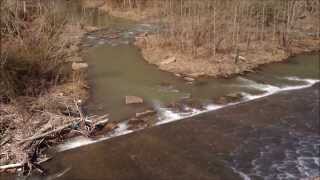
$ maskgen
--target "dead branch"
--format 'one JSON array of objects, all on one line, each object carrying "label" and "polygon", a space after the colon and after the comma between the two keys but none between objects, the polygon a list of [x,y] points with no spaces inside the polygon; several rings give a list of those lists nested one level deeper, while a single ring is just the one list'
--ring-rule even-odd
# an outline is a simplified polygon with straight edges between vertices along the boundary
[{"label": "dead branch", "polygon": [[48,131],[48,132],[33,136],[25,139],[19,142],[20,144],[28,141],[31,141],[43,138],[50,135],[54,133],[56,133],[72,126],[79,123],[79,122],[80,121],[76,122],[69,123],[65,125],[59,127],[51,131]]}]

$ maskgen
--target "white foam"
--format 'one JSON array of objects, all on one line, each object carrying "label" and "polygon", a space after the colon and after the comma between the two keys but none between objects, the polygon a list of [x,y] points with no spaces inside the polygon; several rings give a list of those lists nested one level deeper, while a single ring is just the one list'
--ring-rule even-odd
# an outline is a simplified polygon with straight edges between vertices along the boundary
[{"label": "white foam", "polygon": [[130,130],[129,131],[127,122],[123,122],[118,124],[118,128],[117,128],[111,133],[99,139],[95,140],[85,137],[82,136],[71,139],[68,141],[64,143],[57,146],[56,149],[60,152],[73,149],[79,147],[91,144],[109,139],[115,137],[125,135],[133,132],[133,130]]},{"label": "white foam", "polygon": [[257,82],[250,80],[240,77],[239,79],[242,81],[244,81],[246,84],[244,86],[259,90],[270,93],[276,92],[282,89],[279,89],[281,88],[272,85],[266,84],[257,83]]},{"label": "white foam", "polygon": [[[163,107],[160,102],[154,102],[154,107],[158,113],[158,122],[154,125],[156,126],[196,116],[197,115],[216,110],[226,107],[257,99],[271,95],[277,93],[284,91],[295,90],[310,87],[320,81],[313,79],[303,79],[295,77],[286,77],[288,80],[305,82],[305,85],[278,87],[266,84],[261,84],[254,81],[250,80],[240,77],[239,80],[245,82],[246,86],[266,92],[258,95],[254,95],[242,92],[244,99],[241,101],[235,103],[231,103],[224,105],[209,104],[205,108],[201,110],[189,107],[184,107],[189,111],[185,112],[178,112],[173,109]],[[88,138],[82,138],[69,141],[61,145],[59,145],[57,149],[60,151],[63,151],[98,142],[106,140],[111,138],[128,134],[143,129],[128,130],[128,125],[127,121],[118,124],[118,128],[112,132],[101,138],[97,140],[91,140]]]},{"label": "white foam", "polygon": [[251,178],[249,176],[242,172],[234,168],[231,169],[236,173],[239,174],[242,179],[245,180],[251,180]]},{"label": "white foam", "polygon": [[65,151],[71,149],[72,149],[83,146],[91,144],[93,141],[89,138],[87,138],[83,136],[78,136],[80,137],[73,138],[57,146],[57,150],[60,151]]}]

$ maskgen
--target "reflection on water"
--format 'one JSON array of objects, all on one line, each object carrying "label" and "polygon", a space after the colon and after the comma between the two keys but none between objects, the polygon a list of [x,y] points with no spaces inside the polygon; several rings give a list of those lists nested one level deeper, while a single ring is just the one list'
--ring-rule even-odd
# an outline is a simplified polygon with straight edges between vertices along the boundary
[{"label": "reflection on water", "polygon": [[[98,45],[90,49],[86,58],[91,66],[89,75],[93,89],[91,99],[87,107],[89,113],[97,114],[106,112],[110,113],[111,119],[117,121],[124,120],[136,112],[141,111],[147,107],[151,107],[156,108],[155,103],[165,106],[171,102],[178,101],[185,98],[190,98],[196,101],[205,104],[215,103],[214,99],[230,94],[241,93],[252,95],[262,94],[266,91],[277,91],[286,87],[303,85],[306,83],[296,78],[309,79],[319,79],[319,54],[307,55],[303,55],[292,58],[288,63],[280,63],[267,65],[256,73],[252,73],[242,77],[236,77],[229,79],[200,79],[191,84],[186,82],[171,74],[158,70],[155,66],[147,64],[142,57],[139,49],[129,44],[114,44],[115,39],[111,39],[112,45],[108,44],[109,40],[105,40],[106,44]],[[124,98],[128,95],[133,95],[143,97],[146,103],[140,106],[129,106],[124,104]],[[115,41],[125,41],[124,39]]]}]

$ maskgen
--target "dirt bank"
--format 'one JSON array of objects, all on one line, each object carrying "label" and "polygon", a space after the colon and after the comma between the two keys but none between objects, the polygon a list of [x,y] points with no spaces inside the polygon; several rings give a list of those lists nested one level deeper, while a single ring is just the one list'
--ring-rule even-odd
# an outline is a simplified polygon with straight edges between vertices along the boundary
[{"label": "dirt bank", "polygon": [[[197,77],[201,76],[224,77],[228,77],[235,74],[240,74],[253,71],[256,68],[262,65],[274,62],[279,62],[284,60],[293,55],[313,51],[318,51],[320,50],[319,46],[320,40],[308,37],[299,41],[293,41],[290,46],[290,50],[284,49],[278,46],[276,42],[272,42],[268,41],[263,43],[255,44],[252,43],[252,49],[248,51],[240,51],[237,58],[236,53],[217,53],[215,57],[194,57],[188,53],[182,53],[178,50],[168,47],[163,47],[159,46],[159,42],[161,42],[161,36],[160,38],[156,35],[149,35],[149,36],[137,38],[136,44],[141,50],[144,58],[148,63],[156,65],[162,70],[186,76]],[[246,47],[243,43],[241,46]],[[204,50],[203,48],[198,51]]]}]

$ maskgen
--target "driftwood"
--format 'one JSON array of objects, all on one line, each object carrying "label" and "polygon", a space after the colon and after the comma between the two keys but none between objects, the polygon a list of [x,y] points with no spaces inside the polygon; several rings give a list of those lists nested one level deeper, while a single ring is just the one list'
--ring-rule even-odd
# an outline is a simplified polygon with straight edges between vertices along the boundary
[{"label": "driftwood", "polygon": [[[87,129],[78,130],[84,135],[88,135],[94,131],[105,126],[109,123],[108,114],[101,116],[94,116],[86,118],[81,114],[80,113],[80,118],[74,120],[74,121],[64,125],[58,127],[50,131],[52,127],[48,124],[41,128],[38,133],[33,136],[29,137],[18,142],[19,144],[23,144],[25,146],[29,146],[33,143],[38,140],[45,140],[46,137],[59,132],[68,128],[70,128],[73,130],[77,129],[76,127],[82,122],[83,122]],[[29,174],[31,169],[36,170],[42,173],[44,172],[40,165],[42,163],[51,159],[52,158],[37,159],[37,156],[36,159],[30,159],[25,162],[19,163],[11,164],[0,166],[0,172],[10,169],[24,168],[26,164],[28,166],[28,170],[27,171]],[[0,142],[0,144],[4,144],[8,142],[7,137]],[[36,146],[40,145],[39,144],[39,143],[35,145]],[[34,151],[36,150],[31,150]]]},{"label": "driftwood", "polygon": [[93,126],[96,127],[101,126],[105,126],[109,121],[109,119],[104,119],[106,120],[102,120],[95,123],[94,124]]},{"label": "driftwood", "polygon": [[136,118],[139,118],[151,115],[156,114],[156,111],[152,110],[146,110],[146,111],[138,113],[136,113]]},{"label": "driftwood", "polygon": [[9,169],[19,168],[25,165],[23,164],[25,163],[15,163],[17,164],[12,164],[0,166],[0,171],[6,170]]},{"label": "driftwood", "polygon": [[8,141],[9,143],[9,141],[11,137],[8,135],[9,136],[5,136],[3,139],[2,141],[1,139],[0,146],[1,146],[5,145]]}]

